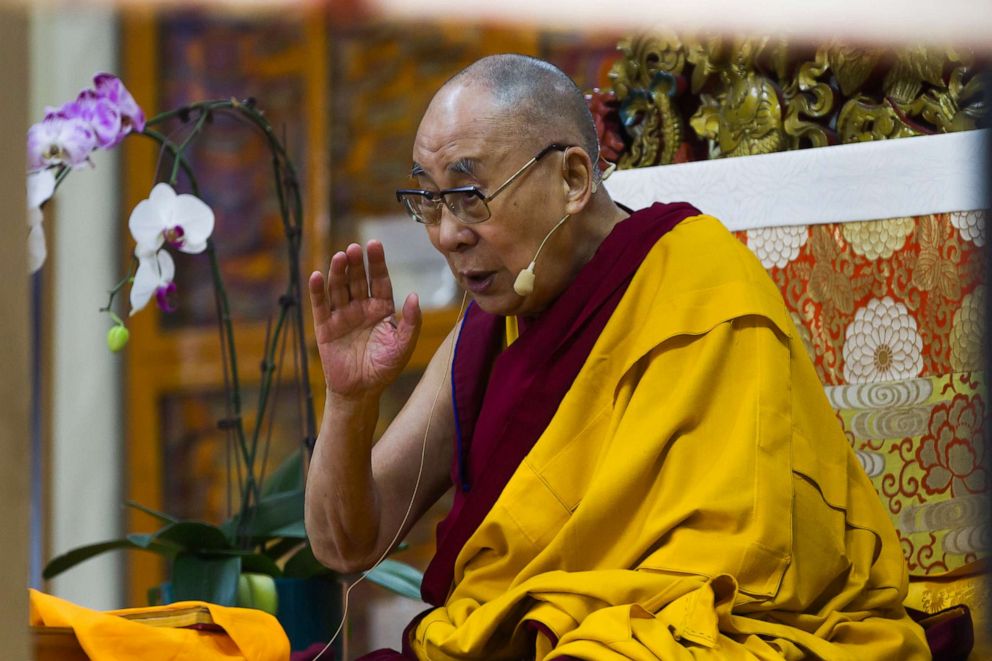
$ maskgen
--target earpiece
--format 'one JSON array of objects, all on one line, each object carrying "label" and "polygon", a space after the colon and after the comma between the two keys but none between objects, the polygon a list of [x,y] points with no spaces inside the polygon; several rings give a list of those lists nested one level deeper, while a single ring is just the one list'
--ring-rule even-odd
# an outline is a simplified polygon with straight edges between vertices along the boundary
[{"label": "earpiece", "polygon": [[591,188],[593,193],[596,193],[598,190],[599,183],[604,181],[610,177],[617,168],[617,164],[611,163],[603,172],[599,179],[599,182],[594,181]]}]

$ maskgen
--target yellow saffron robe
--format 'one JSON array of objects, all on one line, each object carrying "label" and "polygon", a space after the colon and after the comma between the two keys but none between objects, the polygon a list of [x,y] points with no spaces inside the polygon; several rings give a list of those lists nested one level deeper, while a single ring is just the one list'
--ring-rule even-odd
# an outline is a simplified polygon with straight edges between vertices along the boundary
[{"label": "yellow saffron robe", "polygon": [[[417,657],[434,660],[475,658],[684,659],[929,659],[923,631],[905,615],[902,604],[907,588],[907,572],[897,536],[839,426],[811,362],[775,286],[754,256],[713,217],[698,216],[684,220],[653,246],[550,423],[456,560],[453,585],[445,605],[424,616],[410,636]],[[528,622],[539,624],[559,640],[535,632]]]}]

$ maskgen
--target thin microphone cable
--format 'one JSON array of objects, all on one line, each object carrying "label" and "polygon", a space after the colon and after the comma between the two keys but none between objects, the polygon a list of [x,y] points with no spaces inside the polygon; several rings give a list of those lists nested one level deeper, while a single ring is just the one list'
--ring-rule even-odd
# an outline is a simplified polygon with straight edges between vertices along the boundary
[{"label": "thin microphone cable", "polygon": [[[426,455],[427,443],[434,413],[440,394],[443,389],[447,379],[442,378],[436,391],[429,415],[422,445],[419,468],[412,495],[404,516],[392,540],[372,567],[362,573],[360,577],[348,586],[345,592],[343,612],[341,622],[331,639],[318,654],[314,657],[314,661],[320,658],[333,644],[341,633],[348,617],[349,597],[352,589],[360,583],[388,556],[399,539],[412,511],[422,478]],[[467,293],[465,291],[455,323],[455,329],[458,327],[464,313],[467,299]],[[452,363],[454,348],[457,338],[453,338],[449,348],[447,362],[449,371],[453,368]]]}]

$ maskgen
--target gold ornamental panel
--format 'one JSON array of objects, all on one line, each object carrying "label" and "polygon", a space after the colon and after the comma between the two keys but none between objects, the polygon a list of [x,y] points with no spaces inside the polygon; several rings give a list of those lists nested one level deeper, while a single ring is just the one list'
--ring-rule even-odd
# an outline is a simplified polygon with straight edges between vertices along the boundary
[{"label": "gold ornamental panel", "polygon": [[901,49],[856,47],[838,43],[801,47],[770,37],[732,39],[724,37],[657,32],[624,39],[617,47],[622,55],[610,72],[612,90],[597,91],[598,107],[615,112],[619,121],[602,123],[618,127],[614,142],[621,138],[625,146],[617,158],[620,169],[865,141],[970,130],[989,112],[982,98],[989,74],[976,68],[973,52],[912,46]]}]

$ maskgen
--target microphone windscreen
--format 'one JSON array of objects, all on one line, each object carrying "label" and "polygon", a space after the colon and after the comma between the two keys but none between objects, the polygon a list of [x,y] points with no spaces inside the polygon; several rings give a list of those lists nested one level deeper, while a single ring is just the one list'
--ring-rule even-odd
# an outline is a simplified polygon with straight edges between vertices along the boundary
[{"label": "microphone windscreen", "polygon": [[535,276],[534,272],[528,269],[525,269],[520,271],[514,282],[513,288],[516,293],[521,296],[527,296],[531,294],[534,288]]}]

